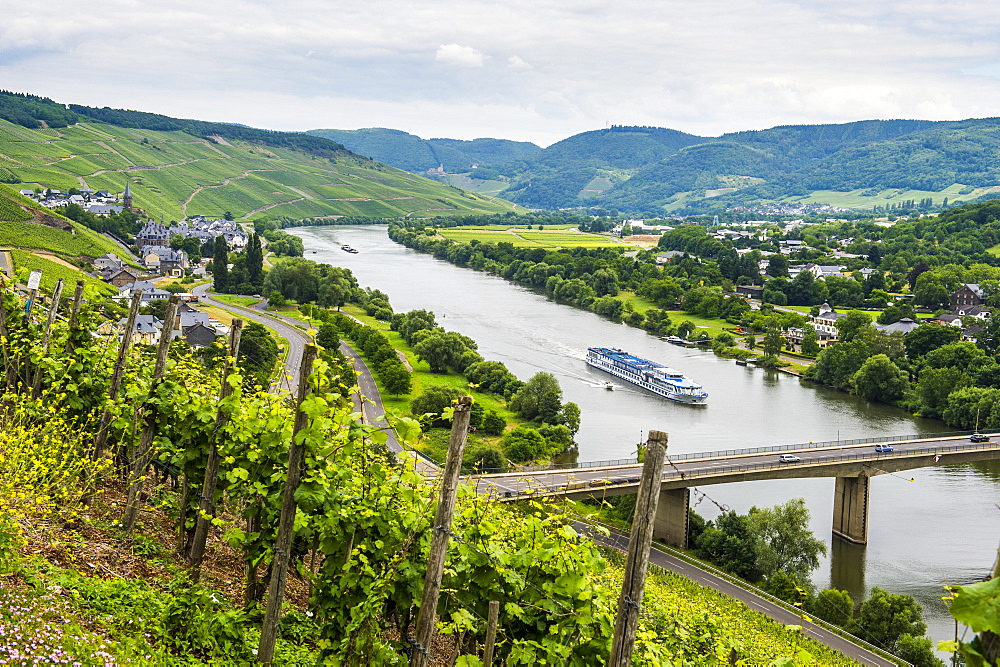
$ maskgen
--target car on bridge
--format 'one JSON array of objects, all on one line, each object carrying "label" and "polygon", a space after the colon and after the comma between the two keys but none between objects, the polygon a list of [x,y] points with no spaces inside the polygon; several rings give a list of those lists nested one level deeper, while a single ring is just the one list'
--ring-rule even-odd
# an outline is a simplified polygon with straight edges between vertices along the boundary
[{"label": "car on bridge", "polygon": [[984,434],[976,432],[970,436],[970,441],[975,443],[986,442],[990,441],[990,437]]},{"label": "car on bridge", "polygon": [[783,463],[796,462],[801,461],[800,457],[796,455],[792,454],[781,454],[779,457],[779,461]]},{"label": "car on bridge", "polygon": [[875,444],[875,452],[878,453],[889,452],[893,452],[894,448],[890,445],[886,444]]}]

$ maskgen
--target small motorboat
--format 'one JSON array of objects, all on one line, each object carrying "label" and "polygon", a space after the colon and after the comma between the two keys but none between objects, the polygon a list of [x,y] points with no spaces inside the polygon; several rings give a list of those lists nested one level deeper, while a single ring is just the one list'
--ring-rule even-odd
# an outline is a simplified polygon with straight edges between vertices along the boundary
[{"label": "small motorboat", "polygon": [[737,359],[735,364],[742,366],[747,366],[748,364],[746,360],[742,359]]},{"label": "small motorboat", "polygon": [[604,388],[607,390],[611,390],[613,391],[615,389],[615,385],[610,381],[606,381],[604,384]]}]

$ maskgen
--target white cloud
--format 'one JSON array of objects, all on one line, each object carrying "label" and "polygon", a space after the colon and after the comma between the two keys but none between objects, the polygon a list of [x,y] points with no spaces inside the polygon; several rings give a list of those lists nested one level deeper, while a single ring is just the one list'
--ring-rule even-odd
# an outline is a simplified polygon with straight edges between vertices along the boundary
[{"label": "white cloud", "polygon": [[155,4],[128,0],[92,0],[84,15],[71,0],[49,0],[44,14],[26,0],[10,0],[0,27],[0,78],[4,88],[48,96],[62,102],[133,108],[179,116],[241,122],[274,129],[393,127],[425,136],[497,136],[546,144],[609,123],[658,125],[704,135],[794,123],[840,122],[867,118],[920,117],[937,120],[1000,115],[1000,39],[1000,15],[960,0],[729,0],[662,0],[654,4],[640,0],[545,0],[469,1],[347,0],[335,4],[316,0],[164,0]]},{"label": "white cloud", "polygon": [[485,62],[485,56],[474,48],[467,46],[452,43],[439,46],[436,52],[435,60],[443,63],[465,67],[470,67],[479,68],[484,66]]},{"label": "white cloud", "polygon": [[508,67],[515,70],[525,70],[532,69],[532,66],[516,55],[512,55],[507,59]]}]

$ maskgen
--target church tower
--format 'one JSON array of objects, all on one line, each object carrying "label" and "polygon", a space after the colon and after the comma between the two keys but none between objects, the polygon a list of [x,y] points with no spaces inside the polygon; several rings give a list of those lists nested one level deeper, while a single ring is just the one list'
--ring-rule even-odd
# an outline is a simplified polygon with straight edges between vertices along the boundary
[{"label": "church tower", "polygon": [[132,211],[132,206],[133,202],[129,182],[126,182],[124,194],[122,199],[123,211]]}]

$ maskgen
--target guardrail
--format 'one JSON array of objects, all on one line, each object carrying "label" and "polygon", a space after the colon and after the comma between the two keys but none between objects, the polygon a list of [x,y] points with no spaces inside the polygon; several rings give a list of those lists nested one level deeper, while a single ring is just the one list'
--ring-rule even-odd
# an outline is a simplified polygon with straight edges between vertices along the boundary
[{"label": "guardrail", "polygon": [[[884,436],[855,439],[803,443],[703,452],[684,453],[666,456],[665,462],[674,462],[693,459],[726,457],[785,451],[793,451],[853,445],[910,441],[932,438],[942,438],[968,436],[976,431],[957,431],[920,435]],[[519,467],[516,472],[539,472],[557,470],[596,468],[642,464],[637,458],[557,464],[549,464]],[[476,474],[494,474],[504,472],[498,469],[489,469]]]},{"label": "guardrail", "polygon": [[[968,443],[960,445],[930,446],[902,451],[872,454],[847,454],[823,456],[797,462],[782,462],[778,461],[741,465],[714,467],[706,473],[685,473],[676,469],[666,469],[661,475],[661,481],[688,480],[695,481],[729,474],[753,472],[761,470],[784,469],[808,465],[853,462],[874,462],[887,460],[911,458],[916,455],[936,455],[960,452],[988,451],[1000,449],[1000,443]],[[513,481],[517,482],[527,482],[528,486],[517,489],[505,488],[500,494],[503,500],[544,495],[557,495],[639,483],[640,477],[633,473],[626,477],[610,477],[592,480],[576,480],[570,483],[532,485],[536,480],[529,477]],[[490,479],[479,477],[476,485],[481,481],[490,484]]]}]

